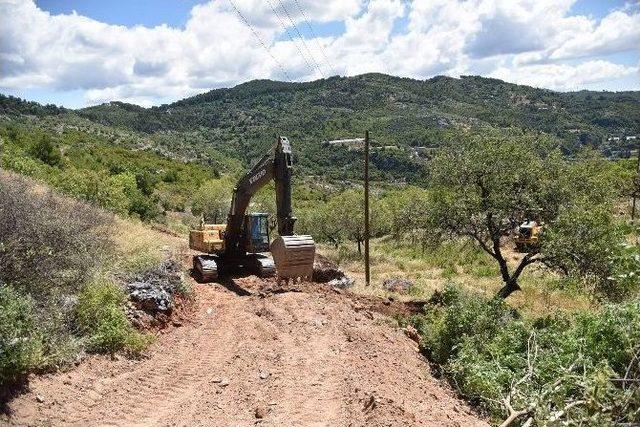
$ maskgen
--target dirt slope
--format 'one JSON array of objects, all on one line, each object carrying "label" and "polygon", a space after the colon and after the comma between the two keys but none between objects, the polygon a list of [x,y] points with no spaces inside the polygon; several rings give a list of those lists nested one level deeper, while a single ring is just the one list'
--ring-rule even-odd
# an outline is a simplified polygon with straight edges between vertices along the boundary
[{"label": "dirt slope", "polygon": [[138,361],[93,356],[70,372],[32,379],[29,391],[9,403],[12,414],[7,422],[17,425],[107,425],[111,426],[150,425],[341,425],[408,425],[453,426],[485,425],[444,385],[430,376],[425,362],[417,351],[416,345],[384,315],[366,309],[357,301],[335,292],[253,292],[242,297],[220,285],[196,285],[197,303],[192,320],[166,331],[151,348],[149,357]]}]

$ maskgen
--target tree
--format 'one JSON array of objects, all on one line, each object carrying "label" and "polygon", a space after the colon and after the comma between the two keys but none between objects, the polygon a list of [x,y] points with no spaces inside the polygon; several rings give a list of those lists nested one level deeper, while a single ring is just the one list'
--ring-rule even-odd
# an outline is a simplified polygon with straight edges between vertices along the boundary
[{"label": "tree", "polygon": [[543,234],[544,261],[546,265],[571,276],[585,278],[585,282],[592,284],[591,290],[600,295],[612,299],[620,299],[637,289],[637,275],[640,271],[640,257],[637,246],[624,244],[624,235],[615,223],[615,219],[609,206],[579,203],[564,207],[547,232]]},{"label": "tree", "polygon": [[59,149],[53,142],[49,135],[41,135],[35,143],[30,147],[30,154],[34,157],[51,166],[60,166],[62,162],[62,157]]},{"label": "tree", "polygon": [[[527,219],[533,219],[545,223],[547,228],[552,229],[554,222],[562,210],[572,206],[579,201],[589,200],[590,204],[602,204],[613,194],[606,165],[592,153],[582,156],[573,165],[566,161],[553,149],[553,142],[548,137],[489,131],[485,135],[471,136],[468,140],[447,146],[431,162],[433,186],[431,200],[431,212],[429,220],[433,228],[450,237],[467,237],[472,239],[498,263],[503,284],[497,295],[503,298],[520,289],[518,281],[522,273],[529,265],[546,261],[544,245],[532,248],[513,267],[508,264],[502,245],[503,238],[509,235],[518,224]],[[578,231],[569,227],[562,227],[556,231],[566,237]],[[566,251],[578,250],[567,246]]]},{"label": "tree", "polygon": [[194,196],[191,209],[192,213],[197,216],[203,215],[205,222],[210,223],[219,223],[225,220],[231,201],[232,185],[228,179],[214,179],[204,182],[199,188]]},{"label": "tree", "polygon": [[152,195],[154,191],[155,187],[159,180],[157,176],[150,172],[145,170],[145,171],[136,174],[135,177],[138,189],[142,192],[143,195],[148,196]]},{"label": "tree", "polygon": [[424,234],[426,230],[425,218],[428,217],[429,204],[428,191],[422,188],[411,186],[391,191],[385,195],[382,201],[389,215],[389,228],[394,238],[400,239],[408,234],[413,244],[419,241],[424,242]]},{"label": "tree", "polygon": [[317,201],[310,206],[294,210],[298,219],[296,226],[297,232],[301,234],[310,234],[316,239],[329,242],[337,249],[343,241],[345,237],[341,225],[335,220],[335,216],[327,209],[326,204],[318,205],[320,201]]},{"label": "tree", "polygon": [[[342,240],[343,237],[356,243],[360,255],[364,238],[364,195],[362,190],[351,189],[343,192],[331,198],[327,204],[320,208],[324,210],[323,221],[328,223],[331,222],[335,235],[330,239],[335,242]],[[389,231],[386,207],[375,197],[370,197],[370,211],[372,214],[370,217],[370,231],[371,237],[382,235]]]}]

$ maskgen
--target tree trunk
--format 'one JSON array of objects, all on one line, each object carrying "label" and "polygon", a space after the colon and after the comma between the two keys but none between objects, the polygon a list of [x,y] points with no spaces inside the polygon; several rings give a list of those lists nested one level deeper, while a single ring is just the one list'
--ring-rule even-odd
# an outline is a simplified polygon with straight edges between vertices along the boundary
[{"label": "tree trunk", "polygon": [[508,281],[507,281],[504,286],[500,289],[497,295],[499,297],[505,299],[513,293],[513,292],[521,290],[521,289],[516,280],[512,279]]},{"label": "tree trunk", "polygon": [[360,255],[362,254],[361,249],[361,241],[359,240],[357,240],[358,254]]}]

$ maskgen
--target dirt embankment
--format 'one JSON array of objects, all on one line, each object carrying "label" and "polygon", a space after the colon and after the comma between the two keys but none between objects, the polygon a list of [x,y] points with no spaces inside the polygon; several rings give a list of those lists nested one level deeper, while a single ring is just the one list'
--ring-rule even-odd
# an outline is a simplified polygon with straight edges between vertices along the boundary
[{"label": "dirt embankment", "polygon": [[197,302],[191,319],[163,331],[145,359],[135,361],[122,358],[92,357],[70,372],[33,378],[28,391],[8,404],[11,415],[3,420],[14,425],[115,425],[120,426],[147,425],[408,425],[453,426],[485,425],[444,384],[430,376],[427,365],[411,340],[381,311],[403,309],[392,302],[371,301],[326,287],[302,283],[280,289],[272,282],[247,277],[227,284],[246,291],[240,294],[220,285],[195,285]]}]

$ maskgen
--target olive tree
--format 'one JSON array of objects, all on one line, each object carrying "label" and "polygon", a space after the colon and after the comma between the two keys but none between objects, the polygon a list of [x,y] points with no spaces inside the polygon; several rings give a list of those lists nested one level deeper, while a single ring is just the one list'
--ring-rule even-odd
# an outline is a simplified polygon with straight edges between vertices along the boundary
[{"label": "olive tree", "polygon": [[[551,228],[558,215],[587,200],[593,205],[602,204],[613,193],[608,185],[607,168],[597,156],[590,154],[572,163],[565,161],[553,148],[553,142],[546,136],[489,131],[484,134],[471,136],[467,140],[446,146],[431,162],[432,186],[429,222],[432,228],[449,237],[467,237],[473,240],[498,263],[503,284],[497,295],[503,298],[520,289],[518,281],[524,270],[534,263],[547,262],[544,244],[563,239],[579,230],[568,227],[558,228],[552,239],[542,239],[542,245],[531,248],[513,265],[509,265],[502,242],[522,220],[534,219]],[[566,251],[574,251],[572,247],[566,247]]]},{"label": "olive tree", "polygon": [[400,239],[408,235],[414,245],[418,239],[422,241],[421,235],[425,230],[425,219],[428,215],[428,193],[425,189],[413,186],[408,187],[396,190],[389,191],[382,200],[382,202],[388,211],[390,231],[394,238]]},{"label": "olive tree", "polygon": [[203,215],[205,221],[213,223],[223,222],[226,218],[230,205],[233,186],[228,179],[214,179],[204,182],[196,192],[193,198],[191,210],[195,216]]},{"label": "olive tree", "polygon": [[[328,202],[322,206],[318,207],[315,217],[315,221],[319,226],[319,231],[324,235],[325,239],[333,242],[336,246],[345,239],[357,243],[358,253],[362,253],[362,244],[365,238],[364,227],[364,196],[362,190],[351,189],[342,192],[330,198]],[[387,208],[378,198],[371,196],[370,201],[370,233],[371,237],[381,236],[389,232]]]},{"label": "olive tree", "polygon": [[620,300],[637,290],[639,285],[638,278],[640,274],[640,247],[627,243],[624,232],[616,224],[616,220],[609,205],[592,205],[585,203],[577,203],[563,208],[551,227],[543,234],[542,249],[546,265],[572,277],[581,278],[590,291],[599,296],[614,300]]}]

